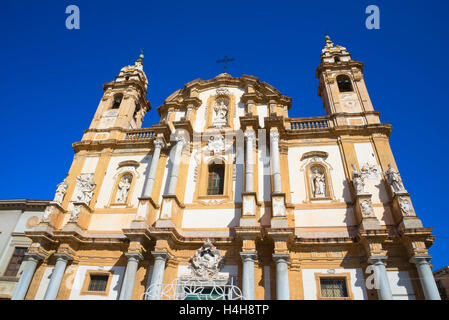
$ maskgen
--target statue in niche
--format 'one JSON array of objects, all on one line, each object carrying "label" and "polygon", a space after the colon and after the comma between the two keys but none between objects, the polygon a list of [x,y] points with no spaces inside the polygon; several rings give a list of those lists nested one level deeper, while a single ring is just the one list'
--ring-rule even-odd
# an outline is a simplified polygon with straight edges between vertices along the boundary
[{"label": "statue in niche", "polygon": [[116,197],[116,203],[126,203],[128,196],[129,190],[131,186],[132,177],[128,173],[127,175],[123,175],[119,183],[118,182],[118,187]]},{"label": "statue in niche", "polygon": [[317,198],[318,197],[325,197],[326,195],[326,180],[324,172],[322,168],[317,166],[311,168],[311,177],[313,196]]},{"label": "statue in niche", "polygon": [[66,179],[64,179],[61,183],[57,185],[57,188],[54,199],[53,201],[61,205],[64,197],[66,193],[68,186],[67,182],[66,184]]},{"label": "statue in niche", "polygon": [[365,216],[370,216],[372,213],[372,207],[371,200],[365,200],[360,203],[362,214]]},{"label": "statue in niche", "polygon": [[217,127],[219,127],[223,126],[227,124],[227,116],[229,105],[229,100],[225,97],[220,97],[216,99],[214,106],[214,112],[213,125]]},{"label": "statue in niche", "polygon": [[398,171],[393,168],[391,164],[388,164],[388,169],[384,174],[386,178],[388,183],[392,186],[394,192],[397,193],[402,191],[406,191],[403,185],[402,180],[400,176]]},{"label": "statue in niche", "polygon": [[78,191],[77,197],[77,201],[86,203],[88,205],[93,196],[93,190],[95,189],[96,185],[93,180],[94,174],[92,173],[87,173],[83,174],[80,174],[76,179],[76,183]]},{"label": "statue in niche", "polygon": [[352,178],[354,187],[357,195],[366,193],[365,186],[365,178],[361,173],[357,171],[355,164],[352,164],[353,169],[352,174]]}]

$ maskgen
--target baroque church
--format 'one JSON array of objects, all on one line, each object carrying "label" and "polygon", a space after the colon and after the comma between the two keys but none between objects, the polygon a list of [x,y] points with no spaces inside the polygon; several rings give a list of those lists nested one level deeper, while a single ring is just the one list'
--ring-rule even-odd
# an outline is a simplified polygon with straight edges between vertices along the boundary
[{"label": "baroque church", "polygon": [[49,203],[39,223],[25,234],[33,241],[23,261],[21,277],[11,298],[17,300],[73,300],[80,299],[133,300],[172,299],[343,300],[440,299],[432,272],[428,250],[435,238],[431,228],[424,227],[413,207],[411,196],[406,189],[406,179],[401,178],[389,142],[392,126],[382,122],[370,99],[363,75],[363,63],[353,60],[346,48],[335,44],[326,35],[316,76],[325,114],[319,117],[289,118],[292,100],[267,83],[247,74],[237,78],[223,72],[211,80],[195,79],[173,93],[157,109],[161,120],[147,129],[141,127],[145,114],[152,108],[147,98],[148,80],[143,67],[143,53],[133,65],[122,68],[115,80],[104,84],[104,93],[89,128],[84,131],[81,141],[73,143],[74,158],[66,178],[57,187],[54,200]]}]

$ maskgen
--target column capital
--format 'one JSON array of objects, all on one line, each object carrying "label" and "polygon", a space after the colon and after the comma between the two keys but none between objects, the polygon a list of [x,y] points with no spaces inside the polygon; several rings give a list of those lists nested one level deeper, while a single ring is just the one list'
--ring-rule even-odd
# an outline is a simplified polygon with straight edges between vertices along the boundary
[{"label": "column capital", "polygon": [[432,256],[430,255],[414,255],[416,256],[412,256],[409,260],[410,263],[419,264],[428,264]]},{"label": "column capital", "polygon": [[255,134],[255,130],[253,129],[246,129],[244,133],[244,135],[248,140],[252,140],[255,139],[256,135]]},{"label": "column capital", "polygon": [[161,137],[156,137],[153,142],[153,143],[155,147],[155,148],[159,148],[161,149],[165,147],[165,143],[163,138]]},{"label": "column capital", "polygon": [[240,252],[240,255],[243,262],[248,261],[253,261],[257,260],[258,257],[257,252]]},{"label": "column capital", "polygon": [[63,260],[68,261],[75,260],[73,259],[75,258],[70,255],[66,253],[55,253],[54,256],[55,256],[57,260]]},{"label": "column capital", "polygon": [[127,260],[131,260],[133,259],[137,261],[143,260],[143,258],[142,254],[134,252],[126,252],[124,255],[129,259]]},{"label": "column capital", "polygon": [[185,136],[183,135],[179,135],[175,137],[175,141],[177,142],[176,145],[180,145],[182,149],[183,148],[184,148],[185,145],[186,147],[187,141],[187,140]]},{"label": "column capital", "polygon": [[38,253],[26,253],[24,259],[24,261],[32,260],[36,261],[36,262],[44,259],[45,257],[42,255]]},{"label": "column capital", "polygon": [[385,261],[389,258],[386,256],[370,256],[367,261],[371,264],[385,264]]},{"label": "column capital", "polygon": [[274,253],[272,256],[274,261],[277,262],[282,262],[282,259],[284,262],[288,262],[290,259],[290,254],[286,253]]},{"label": "column capital", "polygon": [[151,252],[155,260],[163,260],[165,261],[171,258],[171,256],[168,252],[162,251],[153,251]]},{"label": "column capital", "polygon": [[270,140],[274,142],[278,142],[279,141],[279,137],[280,135],[278,129],[275,127],[270,129]]}]

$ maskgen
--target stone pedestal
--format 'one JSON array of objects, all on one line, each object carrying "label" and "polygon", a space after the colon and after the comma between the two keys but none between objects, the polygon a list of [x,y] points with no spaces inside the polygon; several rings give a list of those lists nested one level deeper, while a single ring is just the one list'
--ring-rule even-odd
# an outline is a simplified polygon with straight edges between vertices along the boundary
[{"label": "stone pedestal", "polygon": [[[89,205],[84,202],[73,202],[73,208],[70,219],[69,218],[68,224],[74,224],[80,227],[81,229],[86,230],[88,227],[90,222],[92,210],[89,206]],[[79,210],[79,213],[75,214],[75,210]]]},{"label": "stone pedestal", "polygon": [[286,197],[284,193],[272,193],[272,198],[271,196],[272,204],[272,212],[271,227],[274,228],[286,228],[289,226],[287,216],[286,201],[285,199]]},{"label": "stone pedestal", "polygon": [[258,203],[257,200],[257,194],[254,192],[246,192],[242,194],[242,214],[240,220],[240,226],[259,226],[258,220],[260,216]]},{"label": "stone pedestal", "polygon": [[381,229],[379,220],[377,218],[374,213],[372,205],[372,200],[371,202],[372,195],[367,193],[360,193],[356,195],[355,210],[356,218],[359,225],[362,230],[370,230]]},{"label": "stone pedestal", "polygon": [[180,202],[176,195],[163,195],[163,197],[159,218],[156,222],[155,227],[172,227],[176,226],[181,222],[178,219],[180,215],[180,211],[182,210],[183,206]]},{"label": "stone pedestal", "polygon": [[158,209],[160,209],[160,208],[153,199],[152,197],[145,197],[147,198],[141,197],[143,198],[139,198],[139,202],[137,210],[137,212],[135,220],[138,221],[144,221],[150,226],[154,224],[156,220],[156,214]]},{"label": "stone pedestal", "polygon": [[47,225],[53,228],[56,226],[58,217],[61,214],[65,214],[67,211],[61,207],[59,203],[52,201],[51,201],[47,207],[43,216],[39,224],[40,225]]},{"label": "stone pedestal", "polygon": [[392,204],[393,210],[392,214],[395,221],[398,225],[400,231],[403,231],[407,229],[414,229],[424,227],[421,221],[416,215],[410,198],[410,194],[406,191],[395,193],[393,199]]}]

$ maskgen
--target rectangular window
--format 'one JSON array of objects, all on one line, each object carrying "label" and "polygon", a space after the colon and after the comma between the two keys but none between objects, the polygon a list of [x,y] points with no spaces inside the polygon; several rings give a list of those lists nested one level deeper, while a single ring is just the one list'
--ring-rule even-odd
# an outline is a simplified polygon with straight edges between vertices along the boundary
[{"label": "rectangular window", "polygon": [[90,276],[90,280],[88,288],[88,291],[93,292],[105,292],[107,287],[109,276],[107,275],[97,275],[91,274]]},{"label": "rectangular window", "polygon": [[326,298],[343,298],[348,297],[348,294],[346,286],[346,279],[330,278],[328,279],[324,278],[320,278],[321,297]]},{"label": "rectangular window", "polygon": [[25,256],[26,251],[27,253],[27,248],[20,247],[16,247],[7,267],[6,272],[5,270],[4,276],[8,276],[13,277],[17,276],[21,264]]}]

